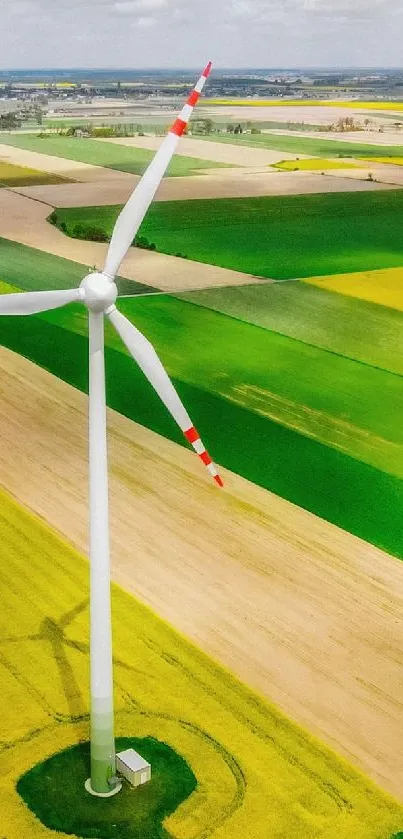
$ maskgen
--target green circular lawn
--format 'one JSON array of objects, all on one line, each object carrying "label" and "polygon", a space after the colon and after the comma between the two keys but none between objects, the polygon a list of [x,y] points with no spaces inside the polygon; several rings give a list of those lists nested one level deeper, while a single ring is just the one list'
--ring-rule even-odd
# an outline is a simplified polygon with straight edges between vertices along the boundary
[{"label": "green circular lawn", "polygon": [[89,774],[90,756],[89,743],[78,744],[54,755],[31,769],[20,778],[17,784],[17,791],[30,809],[45,826],[54,830],[90,839],[165,839],[170,836],[163,826],[163,820],[177,808],[196,788],[197,782],[193,772],[183,758],[167,745],[152,738],[117,738],[116,743],[117,752],[134,747],[152,766],[152,778],[147,784],[134,788],[124,780],[122,791],[114,797],[107,799],[93,797],[85,791],[84,783]]}]

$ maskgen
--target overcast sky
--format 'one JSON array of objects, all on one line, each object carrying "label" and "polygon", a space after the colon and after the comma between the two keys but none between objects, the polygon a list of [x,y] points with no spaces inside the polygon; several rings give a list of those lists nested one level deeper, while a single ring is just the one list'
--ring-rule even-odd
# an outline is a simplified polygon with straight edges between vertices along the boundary
[{"label": "overcast sky", "polygon": [[75,0],[74,0],[0,0],[0,68],[57,67],[201,67],[211,57],[216,67],[377,66],[403,66],[403,0]]}]

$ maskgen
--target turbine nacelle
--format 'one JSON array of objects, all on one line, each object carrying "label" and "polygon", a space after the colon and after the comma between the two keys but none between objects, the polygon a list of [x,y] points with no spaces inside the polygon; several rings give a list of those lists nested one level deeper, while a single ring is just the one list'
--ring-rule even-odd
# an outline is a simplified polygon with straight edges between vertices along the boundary
[{"label": "turbine nacelle", "polygon": [[95,312],[106,312],[116,301],[118,292],[115,282],[106,274],[102,272],[92,272],[85,276],[80,285],[83,295],[83,302],[90,311]]}]

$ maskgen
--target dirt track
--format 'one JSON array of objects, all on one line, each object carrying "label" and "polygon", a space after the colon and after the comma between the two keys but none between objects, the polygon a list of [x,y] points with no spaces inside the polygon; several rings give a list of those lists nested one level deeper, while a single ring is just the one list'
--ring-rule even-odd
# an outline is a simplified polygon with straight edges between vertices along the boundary
[{"label": "dirt track", "polygon": [[[298,155],[264,149],[228,144],[195,138],[182,137],[178,149],[178,154],[187,157],[192,157],[222,163],[251,167],[261,167],[273,164],[282,159],[293,160]],[[161,146],[162,137],[137,137],[98,139],[98,142],[106,142],[155,151]],[[300,158],[307,157],[301,153]]]},{"label": "dirt track", "polygon": [[[52,207],[2,188],[0,192],[0,236],[77,262],[89,268],[95,266],[101,270],[105,261],[107,245],[71,239],[45,220],[51,211]],[[119,275],[166,291],[178,291],[216,286],[235,285],[259,282],[259,279],[250,275],[210,265],[131,247],[119,271]]]},{"label": "dirt track", "polygon": [[39,153],[17,148],[0,143],[0,159],[15,164],[55,174],[81,182],[91,183],[113,181],[118,181],[135,184],[139,178],[128,173],[91,165],[46,154]]},{"label": "dirt track", "polygon": [[403,132],[394,130],[392,124],[389,131],[384,129],[383,134],[378,131],[364,131],[366,130],[347,132],[332,132],[326,131],[325,133],[313,131],[296,131],[284,129],[275,129],[265,130],[263,133],[287,136],[308,138],[320,140],[332,140],[357,144],[363,144],[381,146],[398,145],[402,145],[403,137]]},{"label": "dirt track", "polygon": [[[155,201],[246,197],[305,194],[340,191],[347,192],[362,190],[369,191],[383,187],[379,184],[366,182],[367,170],[359,169],[328,170],[323,177],[319,172],[295,172],[277,171],[263,172],[258,169],[221,170],[219,175],[216,170],[197,177],[171,178],[165,179],[158,191]],[[103,183],[78,183],[54,186],[19,187],[12,191],[56,207],[109,205],[123,203],[128,199],[133,186],[124,182],[107,181]],[[380,172],[379,181],[388,178],[387,183],[402,183],[403,167],[381,167],[384,171]],[[337,182],[332,178],[333,172],[338,172]],[[372,167],[371,171],[377,176],[379,170]],[[396,175],[389,169],[399,170]]]},{"label": "dirt track", "polygon": [[[195,455],[109,411],[113,577],[211,654],[233,670],[240,678],[277,703],[287,713],[346,756],[397,797],[403,798],[403,758],[400,745],[403,741],[402,650],[403,564],[356,538],[224,470],[225,490],[219,491],[208,478]],[[0,484],[85,551],[87,542],[86,397],[23,359],[0,350]]]},{"label": "dirt track", "polygon": [[[367,162],[366,167],[359,170],[348,169],[348,179],[355,179],[359,181],[365,180],[370,174],[378,184],[379,187],[383,189],[390,187],[399,187],[403,186],[403,166],[388,164],[382,164]],[[340,179],[344,182],[346,171],[334,169],[327,171],[329,178],[335,178]]]},{"label": "dirt track", "polygon": [[[223,162],[244,163],[237,168],[204,170],[197,176],[174,178],[165,178],[158,191],[156,201],[175,200],[250,197],[274,195],[310,194],[324,192],[366,190],[379,189],[379,185],[365,181],[365,170],[341,170],[336,177],[330,169],[325,176],[318,177],[319,172],[279,172],[269,168],[268,164],[280,159],[291,159],[292,155],[245,147],[239,147],[195,139],[183,138],[180,150],[185,156],[190,154]],[[73,178],[77,183],[54,186],[19,187],[15,191],[19,194],[56,207],[111,205],[125,202],[139,180],[139,176],[11,147],[0,144],[0,157],[15,163]],[[401,185],[403,173],[387,171],[391,167],[379,167],[375,172],[372,166],[374,177],[381,183]],[[158,148],[161,138],[124,138],[121,142],[131,144],[146,143],[148,148]],[[6,199],[2,196],[1,201],[3,205]]]},{"label": "dirt track", "polygon": [[[330,105],[323,102],[316,105],[301,105],[297,104],[291,105],[244,105],[208,106],[208,100],[202,101],[202,106],[199,106],[199,115],[202,119],[204,115],[203,110],[207,111],[212,118],[218,115],[240,120],[242,122],[250,121],[254,122],[265,121],[292,122],[316,125],[330,125],[344,117],[353,117],[362,123],[367,116],[374,122],[384,123],[386,119],[374,114],[374,110]],[[397,113],[399,119],[401,114]]]},{"label": "dirt track", "polygon": [[[228,146],[201,140],[183,138],[186,153],[195,152],[195,143],[200,155],[207,155],[211,145],[210,159],[214,159],[214,149],[235,159],[242,160],[244,165],[238,168],[205,170],[197,176],[165,178],[158,191],[156,200],[180,200],[302,194],[339,191],[372,190],[380,187],[365,181],[365,170],[341,170],[336,179],[330,170],[323,176],[318,177],[319,172],[281,172],[268,168],[269,161],[292,158],[292,155],[244,147]],[[30,198],[58,207],[107,205],[124,203],[140,178],[130,174],[6,146],[0,144],[0,157],[19,164],[73,178],[77,183],[56,186],[19,187],[15,191]],[[372,171],[379,182],[401,184],[402,172],[395,174],[379,166],[375,172],[372,166]],[[135,142],[145,140],[157,148],[161,138],[134,138]]]}]

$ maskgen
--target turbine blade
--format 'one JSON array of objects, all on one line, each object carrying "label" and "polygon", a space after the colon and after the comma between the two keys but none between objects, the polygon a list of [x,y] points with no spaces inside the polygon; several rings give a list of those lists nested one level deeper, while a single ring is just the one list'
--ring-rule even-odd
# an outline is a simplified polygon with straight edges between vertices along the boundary
[{"label": "turbine blade", "polygon": [[202,91],[211,69],[211,62],[209,62],[182,110],[161,145],[147,169],[119,216],[114,228],[103,273],[114,278],[139,228],[176,149],[180,138],[186,129],[189,119]]},{"label": "turbine blade", "polygon": [[192,446],[218,485],[224,485],[215,465],[212,461],[172,383],[153,347],[144,335],[123,315],[113,306],[107,311],[107,315],[123,342],[138,365],[155,390],[166,407],[183,432],[185,437]]},{"label": "turbine blade", "polygon": [[0,295],[0,315],[28,315],[50,310],[61,307],[71,302],[77,302],[85,299],[85,292],[80,288],[71,290],[28,292],[6,294]]}]

